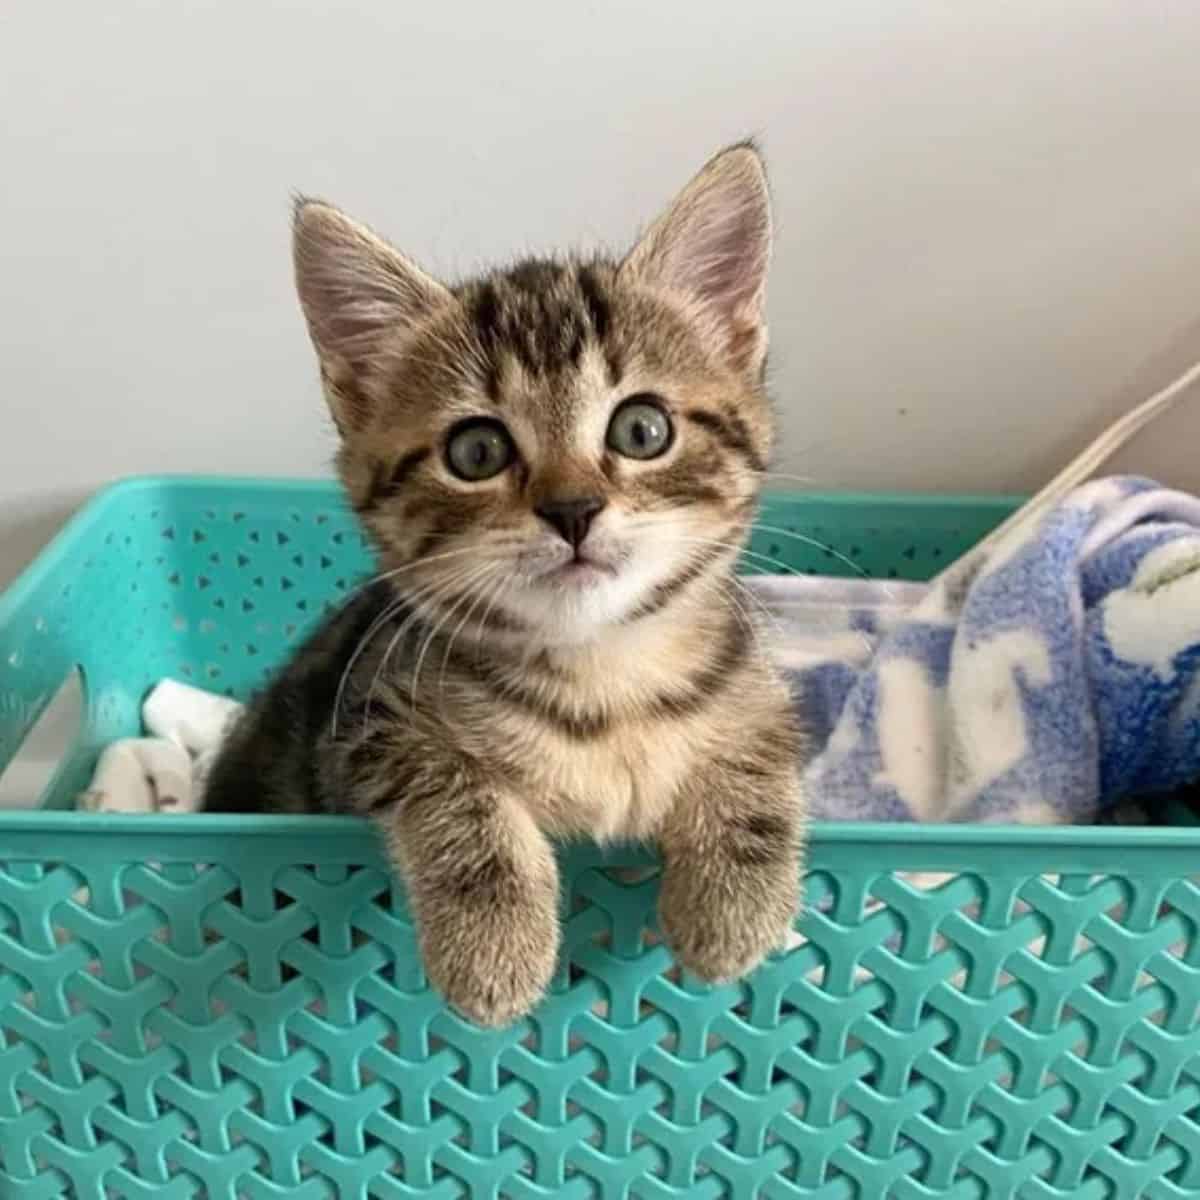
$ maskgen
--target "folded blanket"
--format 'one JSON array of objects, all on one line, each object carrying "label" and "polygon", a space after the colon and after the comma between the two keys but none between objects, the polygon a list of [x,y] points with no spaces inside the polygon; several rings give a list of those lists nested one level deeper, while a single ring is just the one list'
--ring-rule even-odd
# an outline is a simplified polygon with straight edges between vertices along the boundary
[{"label": "folded blanket", "polygon": [[239,702],[172,680],[163,680],[150,692],[142,706],[142,723],[148,736],[118,740],[104,749],[98,761],[89,788],[78,797],[78,807],[89,811],[182,813],[199,811],[203,805],[203,789],[209,770],[229,729],[243,710]]},{"label": "folded blanket", "polygon": [[762,576],[749,582],[775,618],[772,645],[790,680],[798,709],[823,750],[806,771],[811,813],[816,820],[1088,822],[1126,796],[1168,791],[1200,775],[1200,500],[1137,478],[1109,478],[1085,485],[1045,512],[1033,512],[984,553],[968,555],[930,586]]}]

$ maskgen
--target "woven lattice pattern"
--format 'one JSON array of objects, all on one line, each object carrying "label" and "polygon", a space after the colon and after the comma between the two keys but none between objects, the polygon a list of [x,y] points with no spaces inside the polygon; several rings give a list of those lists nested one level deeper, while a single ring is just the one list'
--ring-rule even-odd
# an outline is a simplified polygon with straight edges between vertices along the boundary
[{"label": "woven lattice pattern", "polygon": [[563,962],[554,994],[532,1019],[504,1032],[479,1032],[454,1017],[425,989],[402,896],[379,865],[294,865],[284,862],[168,866],[9,861],[0,868],[0,1195],[32,1200],[55,1197],[552,1197],[1193,1197],[1200,1194],[1200,889],[1190,878],[1126,879],[1101,875],[924,876],[815,870],[800,944],[742,984],[710,991],[681,978],[651,929],[657,878],[617,871],[584,853],[567,864]]}]

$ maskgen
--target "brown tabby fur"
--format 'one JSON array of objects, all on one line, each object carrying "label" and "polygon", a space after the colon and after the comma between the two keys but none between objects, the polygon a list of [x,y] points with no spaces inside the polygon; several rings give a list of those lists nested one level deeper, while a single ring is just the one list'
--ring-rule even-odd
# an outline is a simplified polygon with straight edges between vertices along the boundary
[{"label": "brown tabby fur", "polygon": [[[765,177],[755,148],[742,144],[715,157],[624,260],[534,260],[450,290],[335,209],[310,201],[296,208],[297,283],[342,441],[338,467],[352,501],[377,545],[384,574],[323,626],[252,707],[212,774],[209,808],[365,813],[375,819],[406,882],[430,979],[458,1009],[482,1024],[508,1023],[535,1004],[551,976],[558,948],[555,838],[653,839],[665,859],[660,923],[680,962],[708,980],[742,974],[785,939],[797,906],[803,808],[798,776],[803,749],[787,694],[764,655],[734,573],[771,445],[771,412],[761,383],[766,343],[762,304],[770,231]],[[450,426],[477,415],[502,420],[518,450],[513,465],[486,482],[465,482],[449,472],[444,455]],[[657,460],[626,459],[605,446],[607,422],[622,399],[646,392],[660,398],[676,429],[673,445]],[[581,548],[605,564],[600,576],[578,583],[553,574],[575,551],[533,512],[540,504],[582,496],[605,502]]]}]

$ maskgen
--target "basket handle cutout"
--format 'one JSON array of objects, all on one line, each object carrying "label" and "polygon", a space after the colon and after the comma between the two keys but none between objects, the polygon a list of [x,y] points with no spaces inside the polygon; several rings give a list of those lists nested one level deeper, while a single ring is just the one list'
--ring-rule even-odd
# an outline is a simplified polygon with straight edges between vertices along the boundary
[{"label": "basket handle cutout", "polygon": [[76,664],[69,669],[64,679],[42,706],[29,708],[16,723],[20,731],[16,749],[7,763],[0,765],[0,810],[38,807],[53,788],[54,780],[75,755],[81,742],[87,703],[84,671]]}]

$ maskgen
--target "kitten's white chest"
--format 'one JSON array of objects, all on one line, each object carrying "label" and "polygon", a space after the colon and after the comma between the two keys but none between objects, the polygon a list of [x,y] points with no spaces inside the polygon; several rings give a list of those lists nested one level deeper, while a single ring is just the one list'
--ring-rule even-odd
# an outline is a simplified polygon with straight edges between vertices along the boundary
[{"label": "kitten's white chest", "polygon": [[536,754],[530,761],[530,792],[526,799],[532,813],[546,832],[586,836],[601,841],[649,838],[657,831],[695,757],[691,737],[671,725],[651,726],[627,730],[588,743],[571,743],[551,733],[540,736]]}]

